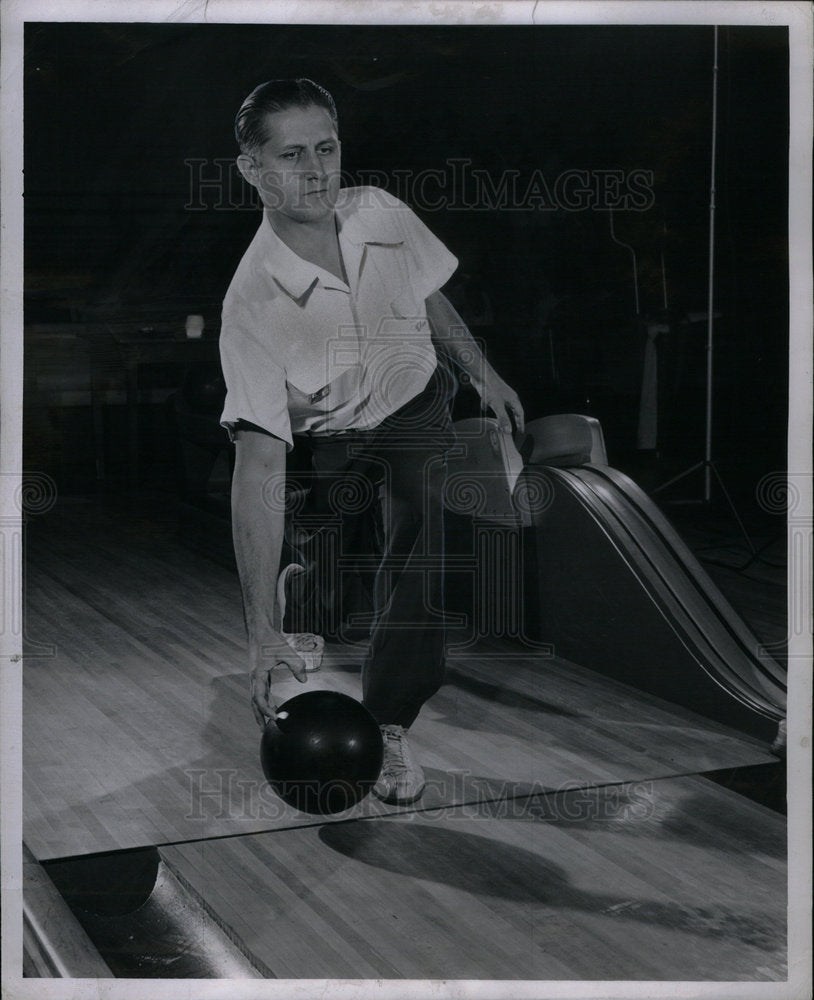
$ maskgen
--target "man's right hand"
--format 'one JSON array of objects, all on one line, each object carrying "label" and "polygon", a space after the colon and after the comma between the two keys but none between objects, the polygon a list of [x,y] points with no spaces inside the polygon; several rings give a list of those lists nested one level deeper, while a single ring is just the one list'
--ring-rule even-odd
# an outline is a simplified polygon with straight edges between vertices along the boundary
[{"label": "man's right hand", "polygon": [[252,710],[258,725],[262,727],[275,715],[276,707],[271,691],[272,673],[276,666],[285,666],[300,683],[305,683],[307,679],[306,666],[304,661],[277,632],[267,637],[264,643],[250,644],[250,682]]}]

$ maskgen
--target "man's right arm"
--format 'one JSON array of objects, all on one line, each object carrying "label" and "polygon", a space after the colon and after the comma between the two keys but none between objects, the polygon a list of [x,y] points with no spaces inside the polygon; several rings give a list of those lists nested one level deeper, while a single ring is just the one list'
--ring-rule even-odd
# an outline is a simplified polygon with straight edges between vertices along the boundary
[{"label": "man's right arm", "polygon": [[234,549],[241,583],[249,650],[252,706],[256,720],[261,725],[275,714],[275,706],[270,691],[272,670],[279,665],[286,666],[299,681],[306,682],[305,664],[299,655],[292,650],[281,634],[282,623],[276,620],[276,587],[284,530],[284,482],[286,463],[286,443],[279,438],[257,431],[238,429],[235,433],[236,461],[232,485],[232,512]]}]

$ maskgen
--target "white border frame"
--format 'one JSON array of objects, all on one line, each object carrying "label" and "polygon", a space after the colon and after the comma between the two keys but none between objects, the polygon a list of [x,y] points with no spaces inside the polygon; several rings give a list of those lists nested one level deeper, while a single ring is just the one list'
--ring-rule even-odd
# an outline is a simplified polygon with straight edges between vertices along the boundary
[{"label": "white border frame", "polygon": [[[0,524],[11,527],[22,520],[16,500],[21,484],[22,368],[23,96],[23,28],[26,21],[87,21],[180,23],[419,24],[651,24],[788,25],[790,34],[790,146],[789,199],[790,292],[789,479],[798,499],[789,523],[789,543],[802,532],[809,561],[812,529],[812,158],[812,8],[808,3],[674,0],[655,2],[563,2],[559,0],[510,0],[482,3],[471,0],[382,0],[200,0],[3,0],[0,10],[0,125],[2,132],[0,239]],[[336,1000],[365,997],[527,998],[708,997],[718,1000],[784,1000],[811,996],[811,634],[790,636],[789,761],[789,981],[781,983],[714,982],[370,981],[55,980],[22,978],[21,746],[22,678],[20,635],[0,628],[0,788],[2,792],[2,923],[3,993],[9,1000],[94,997],[129,998],[186,998],[190,1000],[330,996]],[[20,552],[0,550],[0,596],[5,602],[5,623],[19,621],[22,600]],[[789,565],[790,600],[799,601],[799,614],[811,620],[811,566]]]}]

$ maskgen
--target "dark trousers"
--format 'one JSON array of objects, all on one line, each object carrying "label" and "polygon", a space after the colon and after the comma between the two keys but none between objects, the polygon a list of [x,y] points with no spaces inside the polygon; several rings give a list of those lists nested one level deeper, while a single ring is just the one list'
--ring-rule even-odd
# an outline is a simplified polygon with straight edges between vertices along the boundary
[{"label": "dark trousers", "polygon": [[[295,547],[308,572],[296,579],[292,601],[307,614],[311,632],[332,632],[324,626],[348,578],[372,577],[372,611],[369,616],[370,645],[362,667],[363,702],[380,724],[412,725],[425,701],[439,689],[444,680],[443,531],[443,492],[447,452],[454,442],[448,407],[456,386],[453,377],[439,364],[426,389],[375,429],[309,438],[313,470],[307,502],[291,520],[309,539]],[[295,616],[286,615],[286,630],[306,630],[294,625]]]}]

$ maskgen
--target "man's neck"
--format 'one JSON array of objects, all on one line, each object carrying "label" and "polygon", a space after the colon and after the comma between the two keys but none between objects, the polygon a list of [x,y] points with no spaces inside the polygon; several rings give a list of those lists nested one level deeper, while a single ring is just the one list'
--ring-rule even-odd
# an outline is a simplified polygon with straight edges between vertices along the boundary
[{"label": "man's neck", "polygon": [[275,232],[295,253],[300,253],[304,249],[323,248],[336,239],[337,232],[335,215],[333,212],[319,219],[304,221],[299,221],[278,213],[273,213],[266,210],[266,215]]},{"label": "man's neck", "polygon": [[278,237],[297,255],[330,272],[344,282],[348,282],[339,246],[338,234],[335,213],[331,213],[320,219],[300,222],[279,214],[266,211],[267,218]]}]

